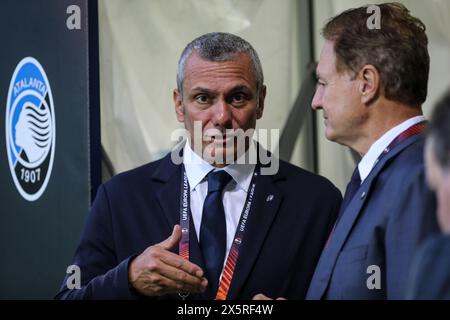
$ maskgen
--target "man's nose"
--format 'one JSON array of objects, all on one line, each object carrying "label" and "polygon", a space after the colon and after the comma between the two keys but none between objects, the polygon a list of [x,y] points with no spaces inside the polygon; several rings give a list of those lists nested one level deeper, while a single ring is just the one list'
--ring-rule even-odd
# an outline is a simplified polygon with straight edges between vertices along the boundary
[{"label": "man's nose", "polygon": [[224,100],[219,98],[213,107],[213,121],[214,125],[219,126],[221,126],[227,128],[230,126],[232,118],[231,106]]},{"label": "man's nose", "polygon": [[320,95],[318,91],[319,90],[316,90],[311,104],[312,109],[316,110],[321,109],[322,109],[322,103]]}]

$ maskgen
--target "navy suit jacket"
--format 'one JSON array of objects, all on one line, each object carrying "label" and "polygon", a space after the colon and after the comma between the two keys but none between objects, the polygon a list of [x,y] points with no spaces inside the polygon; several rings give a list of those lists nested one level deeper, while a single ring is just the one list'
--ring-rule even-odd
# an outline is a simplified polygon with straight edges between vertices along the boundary
[{"label": "navy suit jacket", "polygon": [[[304,299],[318,259],[338,212],[341,200],[341,193],[326,179],[284,162],[280,161],[278,173],[271,176],[259,175],[257,179],[255,203],[247,221],[247,225],[229,292],[228,299],[251,299],[255,294],[262,293],[272,297],[283,296],[290,299]],[[81,271],[81,289],[68,289],[65,280],[56,298],[63,299],[132,299],[143,298],[128,286],[128,267],[130,259],[141,253],[148,247],[164,240],[171,234],[174,225],[179,223],[181,166],[173,164],[169,155],[162,159],[116,176],[100,187],[90,212],[72,263],[78,265]],[[195,231],[190,233],[190,259],[205,270]],[[203,294],[190,295],[188,299],[212,299],[214,293],[207,291]],[[178,295],[165,295],[159,299],[178,299]]]},{"label": "navy suit jacket", "polygon": [[411,273],[410,284],[408,299],[429,300],[450,300],[450,236],[440,236],[433,237],[425,243],[415,257]]},{"label": "navy suit jacket", "polygon": [[[423,159],[424,137],[419,135],[407,139],[396,146],[378,162],[348,205],[338,222],[330,241],[322,253],[308,291],[307,299],[405,299],[410,265],[414,254],[422,241],[430,234],[438,230],[435,215],[435,198],[426,185]],[[373,285],[381,284],[381,289]]]}]

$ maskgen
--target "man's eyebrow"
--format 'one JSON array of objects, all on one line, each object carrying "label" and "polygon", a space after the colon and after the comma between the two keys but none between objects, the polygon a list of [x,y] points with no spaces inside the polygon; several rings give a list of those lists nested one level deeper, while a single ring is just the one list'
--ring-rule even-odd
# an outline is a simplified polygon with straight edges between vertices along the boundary
[{"label": "man's eyebrow", "polygon": [[238,85],[234,87],[230,90],[228,91],[230,92],[243,91],[247,91],[251,90],[248,86],[244,85]]},{"label": "man's eyebrow", "polygon": [[[191,90],[192,94],[203,93],[205,93],[210,95],[214,95],[218,94],[214,91],[210,89],[202,87],[196,87]],[[250,90],[252,89],[245,85],[237,85],[229,90],[228,93],[234,93],[238,91],[252,91]]]},{"label": "man's eyebrow", "polygon": [[201,87],[196,87],[191,91],[194,93],[200,93],[198,92],[206,93],[212,95],[216,93],[214,91],[207,88]]}]

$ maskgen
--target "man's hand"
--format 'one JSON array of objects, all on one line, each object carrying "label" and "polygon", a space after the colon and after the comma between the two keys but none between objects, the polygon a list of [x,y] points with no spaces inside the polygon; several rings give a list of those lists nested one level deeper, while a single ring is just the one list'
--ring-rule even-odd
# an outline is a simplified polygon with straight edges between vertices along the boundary
[{"label": "man's hand", "polygon": [[205,291],[207,284],[207,279],[203,277],[203,272],[200,267],[177,255],[169,251],[177,245],[181,238],[181,230],[179,225],[175,225],[171,236],[162,242],[153,246],[148,247],[145,251],[134,259],[130,264],[128,273],[130,284],[140,293],[147,296],[157,296],[181,292],[197,293]]}]

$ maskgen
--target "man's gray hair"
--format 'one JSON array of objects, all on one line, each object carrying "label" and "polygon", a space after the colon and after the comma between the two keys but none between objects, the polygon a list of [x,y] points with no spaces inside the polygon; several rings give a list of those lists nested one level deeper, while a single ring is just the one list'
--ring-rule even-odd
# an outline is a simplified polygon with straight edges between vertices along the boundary
[{"label": "man's gray hair", "polygon": [[183,91],[183,85],[186,61],[194,50],[203,59],[209,61],[229,61],[234,59],[237,54],[244,53],[248,54],[251,59],[256,83],[257,94],[259,94],[264,82],[262,67],[257,53],[250,43],[238,36],[228,33],[215,32],[211,33],[205,34],[195,39],[186,46],[181,55],[177,67],[177,84],[178,90],[182,95]]}]

